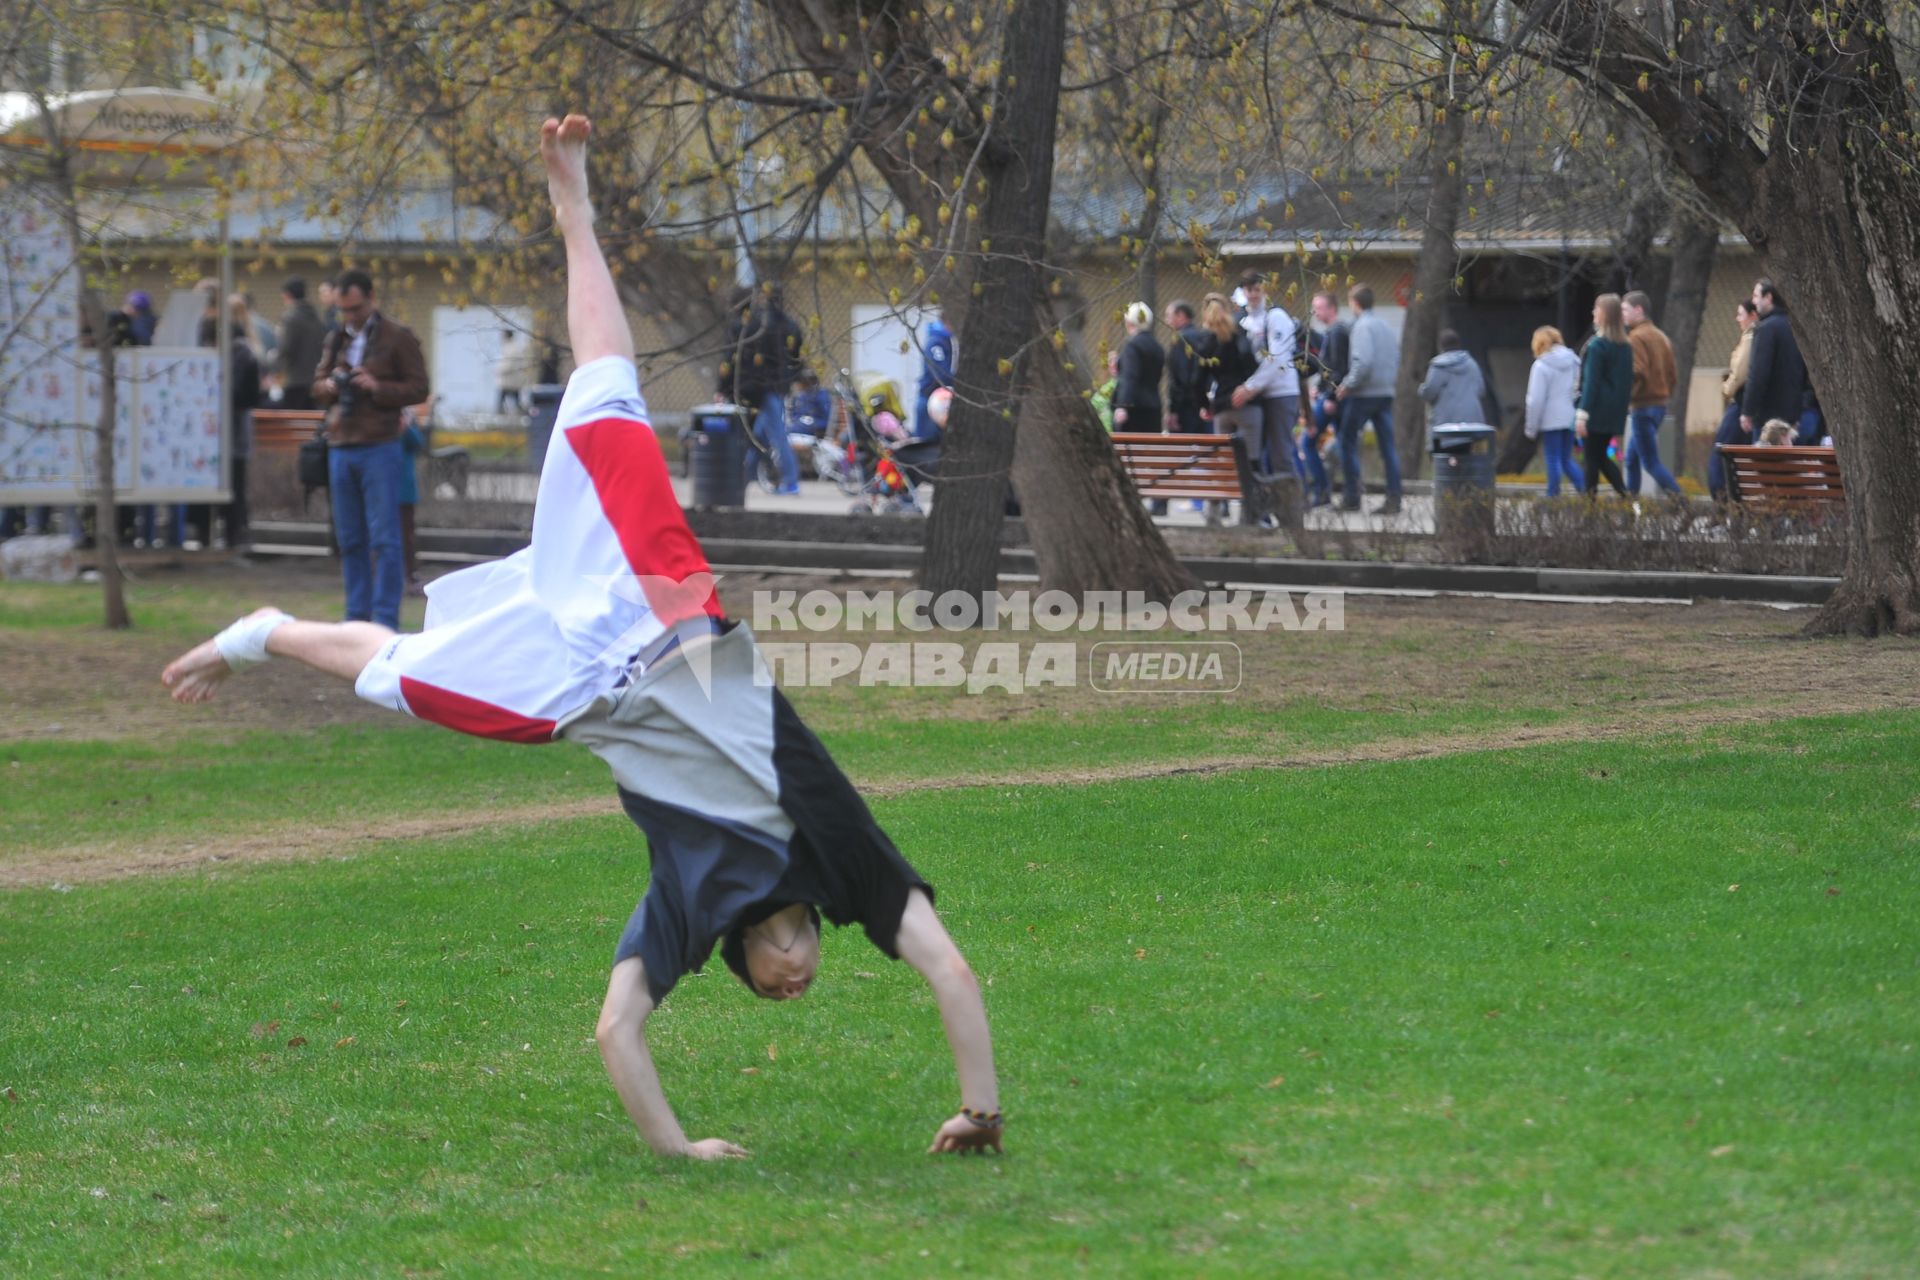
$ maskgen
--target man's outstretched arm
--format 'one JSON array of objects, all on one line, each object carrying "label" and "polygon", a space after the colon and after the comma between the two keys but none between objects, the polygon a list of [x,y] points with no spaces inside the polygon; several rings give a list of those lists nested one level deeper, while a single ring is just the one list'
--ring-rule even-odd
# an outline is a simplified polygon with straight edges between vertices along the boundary
[{"label": "man's outstretched arm", "polygon": [[220,683],[240,667],[256,664],[271,656],[290,658],[321,672],[354,682],[394,632],[382,625],[366,622],[324,623],[297,620],[274,608],[262,608],[171,662],[161,675],[175,702],[202,703],[214,697]]},{"label": "man's outstretched arm", "polygon": [[569,331],[576,367],[611,355],[634,361],[634,344],[627,318],[593,228],[594,215],[588,192],[586,149],[592,126],[586,117],[572,113],[563,120],[548,119],[541,127],[540,152],[547,175],[557,225],[566,246]]},{"label": "man's outstretched arm", "polygon": [[963,1103],[961,1113],[944,1123],[937,1133],[929,1152],[1001,1151],[1002,1128],[990,1033],[977,980],[940,922],[925,892],[911,889],[895,940],[898,954],[927,980],[935,997],[955,1060]]},{"label": "man's outstretched arm", "polygon": [[659,1155],[683,1155],[706,1160],[747,1157],[747,1150],[717,1137],[689,1143],[664,1094],[645,1039],[645,1023],[654,1008],[641,960],[631,956],[615,965],[595,1034],[606,1068],[628,1114],[651,1149]]}]

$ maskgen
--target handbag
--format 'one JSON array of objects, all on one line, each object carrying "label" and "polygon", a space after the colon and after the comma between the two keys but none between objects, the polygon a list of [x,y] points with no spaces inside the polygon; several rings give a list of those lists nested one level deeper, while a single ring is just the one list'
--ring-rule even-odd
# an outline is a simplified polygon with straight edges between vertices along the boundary
[{"label": "handbag", "polygon": [[309,491],[329,487],[329,446],[325,437],[317,434],[313,438],[303,441],[299,446],[297,463],[298,477],[302,486]]}]

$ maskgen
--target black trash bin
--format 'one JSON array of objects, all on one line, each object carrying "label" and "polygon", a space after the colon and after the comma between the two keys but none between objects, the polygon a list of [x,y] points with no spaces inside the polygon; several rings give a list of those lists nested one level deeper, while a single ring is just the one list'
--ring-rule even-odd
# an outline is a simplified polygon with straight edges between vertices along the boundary
[{"label": "black trash bin", "polygon": [[1493,450],[1497,430],[1488,424],[1448,423],[1430,427],[1430,451],[1432,460],[1435,533],[1439,537],[1470,536],[1491,539],[1494,532],[1495,457]]},{"label": "black trash bin", "polygon": [[697,509],[745,507],[747,481],[745,467],[749,446],[747,436],[750,424],[745,410],[733,404],[717,403],[695,408],[691,413],[692,430],[687,438],[691,466],[692,492],[691,505]]},{"label": "black trash bin", "polygon": [[564,387],[556,384],[539,384],[526,389],[525,395],[528,406],[527,451],[529,465],[537,472],[543,467],[551,436],[557,420],[559,406],[564,394]]}]

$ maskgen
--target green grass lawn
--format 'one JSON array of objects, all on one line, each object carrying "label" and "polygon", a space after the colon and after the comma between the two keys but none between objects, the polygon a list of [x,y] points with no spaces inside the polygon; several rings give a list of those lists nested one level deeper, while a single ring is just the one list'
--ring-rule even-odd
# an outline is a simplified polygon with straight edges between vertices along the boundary
[{"label": "green grass lawn", "polygon": [[[604,765],[566,742],[533,749],[466,739],[397,716],[385,726],[341,726],[297,733],[252,732],[234,740],[207,741],[187,732],[170,741],[0,741],[1,868],[15,854],[61,846],[232,835],[269,828],[555,803],[614,793]],[[1174,764],[1230,755],[1337,750],[1411,734],[1440,734],[1551,722],[1559,716],[1550,710],[1442,707],[1394,712],[1336,710],[1305,704],[1277,709],[1216,701],[1172,700],[1157,707],[1118,707],[990,724],[888,717],[833,732],[833,747],[844,768],[863,782],[904,782],[929,776],[929,761],[938,765],[937,779],[1014,776],[1040,771]]]},{"label": "green grass lawn", "polygon": [[[1889,712],[1660,739],[1490,752],[1396,763],[1115,783],[922,792],[878,801],[876,811],[940,892],[941,911],[987,988],[1010,1125],[1004,1160],[937,1161],[920,1153],[958,1099],[930,997],[854,932],[832,935],[815,993],[793,1006],[756,1001],[719,970],[684,981],[653,1024],[656,1058],[690,1134],[739,1140],[754,1160],[700,1168],[647,1155],[605,1081],[590,1036],[612,944],[645,880],[644,847],[622,820],[591,818],[358,852],[328,861],[0,894],[0,1275],[703,1275],[1907,1277],[1920,1249],[1920,716]],[[64,759],[28,787],[41,819],[100,784]],[[349,765],[380,747],[343,739],[336,772],[373,813],[406,797]],[[931,761],[990,750],[1007,726],[953,723]],[[894,744],[834,736],[851,763]],[[450,739],[478,774],[494,768],[486,747]],[[1146,739],[1157,729],[1113,722],[1104,737]],[[239,792],[237,774],[200,797]]]}]

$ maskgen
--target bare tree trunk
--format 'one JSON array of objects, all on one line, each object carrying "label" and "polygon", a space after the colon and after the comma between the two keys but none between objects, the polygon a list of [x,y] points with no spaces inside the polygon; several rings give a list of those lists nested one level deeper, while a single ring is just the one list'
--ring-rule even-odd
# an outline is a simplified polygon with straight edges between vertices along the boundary
[{"label": "bare tree trunk", "polygon": [[[1027,393],[1015,446],[1014,475],[1043,587],[1080,596],[1093,591],[1136,591],[1163,602],[1199,583],[1173,555],[1152,520],[1074,376],[1052,344],[1042,342],[1028,360]],[[1101,520],[1084,518],[1088,511],[1107,513]]]},{"label": "bare tree trunk", "polygon": [[1423,473],[1426,454],[1426,406],[1417,391],[1427,365],[1435,353],[1445,299],[1451,293],[1457,269],[1455,237],[1464,188],[1464,147],[1466,112],[1463,104],[1451,103],[1436,110],[1437,119],[1431,137],[1428,167],[1429,186],[1422,240],[1414,271],[1413,294],[1403,325],[1394,406],[1403,470],[1411,478]]},{"label": "bare tree trunk", "polygon": [[1650,185],[1637,194],[1629,208],[1626,221],[1613,247],[1613,256],[1608,273],[1606,292],[1624,293],[1637,288],[1653,293],[1649,285],[1654,239],[1669,222],[1671,204],[1666,194],[1656,186]]},{"label": "bare tree trunk", "polygon": [[1717,220],[1684,210],[1676,216],[1671,245],[1672,266],[1662,325],[1673,347],[1676,365],[1676,386],[1669,403],[1668,418],[1675,439],[1673,469],[1679,473],[1686,461],[1686,428],[1691,383],[1710,282],[1717,254],[1719,235]]},{"label": "bare tree trunk", "polygon": [[1920,190],[1901,157],[1877,148],[1846,148],[1838,139],[1768,177],[1763,198],[1772,237],[1764,260],[1797,314],[1818,319],[1793,326],[1828,417],[1848,498],[1847,558],[1842,583],[1806,627],[1813,634],[1920,634],[1920,452],[1913,447],[1911,424],[1920,418],[1920,338],[1906,318],[1920,312]]},{"label": "bare tree trunk", "polygon": [[114,336],[108,326],[106,310],[97,290],[89,283],[75,187],[64,155],[51,161],[53,180],[68,235],[76,256],[75,273],[80,313],[93,337],[103,381],[99,416],[94,426],[95,479],[93,489],[96,531],[95,539],[102,593],[104,627],[113,630],[129,629],[132,623],[125,599],[123,571],[118,560],[118,519],[115,495],[115,431],[117,420],[117,387]]},{"label": "bare tree trunk", "polygon": [[1134,298],[1144,302],[1158,315],[1160,307],[1157,297],[1157,265],[1163,208],[1159,160],[1163,147],[1163,135],[1170,113],[1168,104],[1162,99],[1151,113],[1148,124],[1151,140],[1143,161],[1145,168],[1144,206],[1139,231],[1140,247],[1135,282]]},{"label": "bare tree trunk", "polygon": [[979,232],[992,248],[981,258],[957,339],[959,354],[954,399],[944,437],[939,478],[920,573],[921,586],[937,594],[952,590],[979,596],[997,586],[1000,530],[1015,447],[1015,418],[1028,385],[1042,302],[1058,98],[1065,37],[1066,0],[1017,0],[1004,46],[1005,90],[981,166],[988,187]]}]

